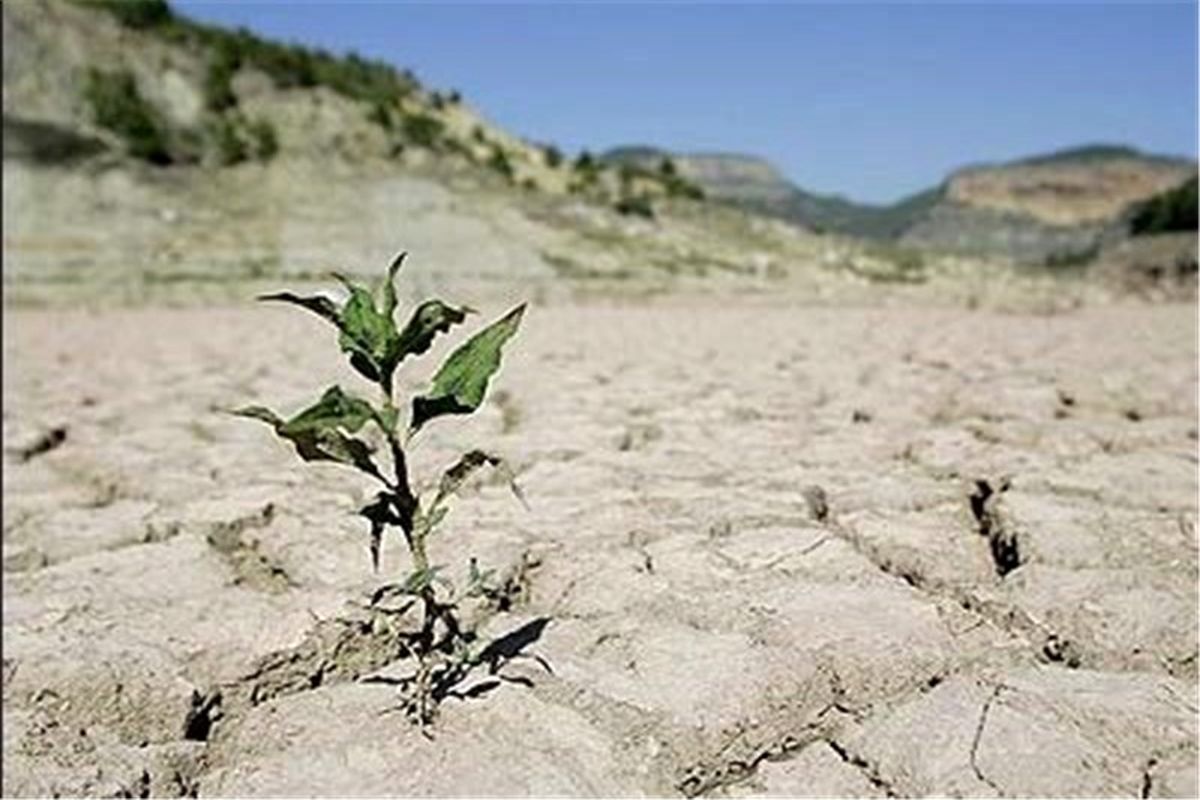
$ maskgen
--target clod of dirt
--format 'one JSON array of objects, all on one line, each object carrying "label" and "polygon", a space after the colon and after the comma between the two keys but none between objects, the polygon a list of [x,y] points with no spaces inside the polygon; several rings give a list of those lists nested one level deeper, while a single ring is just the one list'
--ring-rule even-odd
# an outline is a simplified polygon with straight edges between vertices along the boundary
[{"label": "clod of dirt", "polygon": [[975,480],[975,487],[969,498],[971,510],[978,523],[978,533],[988,539],[992,557],[997,574],[1003,577],[1021,565],[1020,547],[1016,529],[1007,515],[998,506],[1001,495],[1008,490],[1010,483],[1007,479],[1000,479],[995,489],[988,480]]},{"label": "clod of dirt", "polygon": [[820,523],[828,520],[829,510],[827,494],[823,487],[814,484],[807,486],[802,490],[802,494],[812,518]]},{"label": "clod of dirt", "polygon": [[54,450],[65,442],[68,430],[66,426],[57,426],[38,437],[33,443],[17,451],[18,458],[23,463],[30,461],[34,458]]},{"label": "clod of dirt", "polygon": [[255,706],[279,696],[311,690],[326,684],[349,681],[379,669],[407,654],[405,639],[386,626],[378,626],[368,619],[350,620],[339,619],[320,623],[304,641],[294,648],[274,653],[261,659],[252,673],[241,679],[233,689],[239,701]]},{"label": "clod of dirt", "polygon": [[860,409],[855,409],[852,414],[852,423],[865,423],[870,422],[873,418],[870,412]]},{"label": "clod of dirt", "polygon": [[656,424],[637,424],[627,428],[617,444],[617,449],[622,452],[626,452],[634,450],[639,450],[663,437],[663,430]]},{"label": "clod of dirt", "polygon": [[1074,669],[1081,666],[1081,658],[1077,649],[1069,640],[1063,639],[1052,633],[1043,644],[1042,655],[1048,662],[1063,663],[1069,668]]},{"label": "clod of dirt", "polygon": [[1057,419],[1065,419],[1071,417],[1071,411],[1076,405],[1076,399],[1074,395],[1060,388],[1057,391],[1058,406],[1054,410],[1054,417]]},{"label": "clod of dirt", "polygon": [[500,612],[506,612],[527,602],[529,598],[531,573],[541,565],[541,559],[535,555],[525,552],[519,562],[507,570],[500,578],[496,585],[485,590],[485,596],[492,608]]},{"label": "clod of dirt", "polygon": [[194,690],[192,695],[191,706],[185,717],[184,724],[184,739],[192,741],[207,741],[211,733],[213,725],[221,716],[221,708],[222,696],[219,690],[204,694]]},{"label": "clod of dirt", "polygon": [[208,544],[228,561],[235,574],[234,583],[269,593],[283,592],[295,585],[285,569],[259,551],[257,542],[246,542],[242,537],[242,532],[249,529],[259,529],[267,527],[274,518],[275,506],[269,503],[259,513],[215,524],[206,537]]}]

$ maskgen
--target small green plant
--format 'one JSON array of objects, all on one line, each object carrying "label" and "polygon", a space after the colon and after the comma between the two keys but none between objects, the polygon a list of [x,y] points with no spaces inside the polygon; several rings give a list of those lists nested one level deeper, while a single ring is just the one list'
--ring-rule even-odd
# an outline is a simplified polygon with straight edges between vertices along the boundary
[{"label": "small green plant", "polygon": [[156,109],[141,96],[133,74],[127,71],[105,72],[94,68],[89,70],[83,92],[84,99],[89,105],[96,124],[113,132],[121,138],[132,156],[160,165],[170,164],[172,159],[167,143],[166,127]]},{"label": "small green plant", "polygon": [[[402,328],[396,323],[397,299],[394,281],[406,255],[402,254],[391,263],[384,281],[374,292],[338,274],[349,294],[343,304],[321,295],[303,297],[287,292],[264,295],[258,299],[294,304],[316,314],[338,330],[339,344],[354,369],[378,388],[377,404],[332,385],[317,402],[286,420],[262,406],[245,407],[234,413],[268,423],[306,461],[328,461],[355,468],[380,484],[380,491],[357,512],[369,522],[369,552],[376,571],[385,531],[397,528],[406,542],[412,569],[403,580],[380,587],[372,596],[372,608],[388,600],[404,600],[400,614],[419,604],[422,612],[419,630],[404,634],[407,652],[417,661],[415,673],[401,681],[402,707],[423,730],[434,719],[439,703],[479,665],[495,670],[497,660],[515,657],[513,641],[528,643],[527,627],[482,647],[473,628],[460,620],[459,605],[464,599],[496,596],[489,572],[482,572],[471,558],[466,585],[459,592],[432,558],[428,545],[448,511],[447,503],[473,473],[486,465],[502,471],[518,499],[524,501],[503,460],[478,448],[468,452],[444,472],[436,486],[421,496],[410,481],[406,457],[415,436],[431,422],[445,416],[470,414],[482,405],[490,380],[500,366],[503,347],[518,331],[526,305],[519,305],[456,348],[434,375],[427,391],[410,399],[406,421],[394,395],[396,372],[407,359],[427,353],[438,336],[463,323],[472,310],[433,299],[418,304]],[[373,428],[386,446],[390,470],[380,464],[367,433]]]}]

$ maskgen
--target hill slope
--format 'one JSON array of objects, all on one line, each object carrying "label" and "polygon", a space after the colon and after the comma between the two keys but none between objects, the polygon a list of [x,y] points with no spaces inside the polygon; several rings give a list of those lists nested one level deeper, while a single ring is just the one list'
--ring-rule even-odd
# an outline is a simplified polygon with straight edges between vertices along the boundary
[{"label": "hill slope", "polygon": [[[175,16],[164,5],[51,1],[0,6],[4,35],[5,281],[8,299],[37,285],[39,299],[89,284],[136,302],[148,288],[179,284],[214,292],[222,280],[317,276],[333,268],[373,270],[399,247],[414,250],[414,260],[473,280],[487,276],[551,282],[565,274],[589,279],[638,274],[653,282],[689,275],[779,272],[784,253],[808,253],[813,244],[795,231],[747,220],[738,212],[698,202],[696,189],[675,173],[610,168],[585,153],[572,160],[552,146],[525,141],[492,124],[453,91],[432,91],[404,72],[351,55],[341,57],[201,25]],[[126,8],[164,8],[166,16],[130,19]]]}]

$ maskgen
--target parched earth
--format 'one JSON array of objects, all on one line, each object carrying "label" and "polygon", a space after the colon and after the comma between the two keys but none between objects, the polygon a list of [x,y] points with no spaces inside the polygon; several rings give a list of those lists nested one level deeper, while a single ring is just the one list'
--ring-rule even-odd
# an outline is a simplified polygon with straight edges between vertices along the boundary
[{"label": "parched earth", "polygon": [[487,621],[487,632],[541,631],[527,650],[547,661],[513,660],[480,696],[447,700],[430,740],[404,719],[387,676],[406,671],[390,622],[363,607],[372,588],[408,569],[399,541],[386,542],[380,574],[372,574],[364,522],[353,514],[371,488],[348,469],[300,464],[263,426],[222,412],[249,401],[292,412],[335,381],[354,386],[332,336],[315,318],[287,309],[4,312],[3,794],[176,795],[1045,795],[1197,796],[1197,317],[1195,305],[1099,307],[1041,316],[936,308],[825,308],[709,301],[532,307],[485,407],[474,419],[433,422],[413,452],[414,473],[431,477],[469,447],[484,446],[509,457],[530,507],[515,503],[502,481],[482,476],[457,505],[432,548],[459,580],[470,556],[508,576],[508,609]]}]

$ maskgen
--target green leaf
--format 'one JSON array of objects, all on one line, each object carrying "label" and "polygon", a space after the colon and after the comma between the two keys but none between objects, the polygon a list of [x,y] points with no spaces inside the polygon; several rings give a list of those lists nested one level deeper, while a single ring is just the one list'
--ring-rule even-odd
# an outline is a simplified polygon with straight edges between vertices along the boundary
[{"label": "green leaf", "polygon": [[381,315],[391,318],[397,304],[397,300],[394,283],[395,277],[407,256],[407,252],[400,252],[389,266],[387,274],[382,287],[381,296]]},{"label": "green leaf", "polygon": [[435,565],[425,569],[416,570],[408,575],[403,582],[387,584],[376,589],[372,596],[372,605],[378,604],[381,600],[398,595],[406,595],[419,597],[432,586],[435,581],[453,590],[453,584],[446,578],[439,574],[445,569],[440,565]]},{"label": "green leaf", "polygon": [[466,307],[456,308],[449,306],[438,300],[429,300],[422,303],[413,313],[409,321],[399,335],[397,343],[396,363],[400,362],[409,355],[421,355],[429,350],[437,334],[448,332],[453,325],[462,323],[471,309]]},{"label": "green leaf", "polygon": [[439,579],[437,574],[444,568],[440,566],[434,566],[427,569],[417,570],[410,574],[400,586],[400,591],[407,594],[418,595],[431,586],[434,581]]},{"label": "green leaf", "polygon": [[375,307],[374,299],[368,290],[341,275],[335,275],[349,289],[350,295],[340,314],[339,325],[341,332],[339,343],[342,350],[350,354],[351,365],[365,377],[376,382],[389,381],[397,361],[391,354],[395,352],[397,335],[394,322],[389,315],[381,314]]},{"label": "green leaf", "polygon": [[314,313],[335,325],[340,327],[339,314],[336,304],[330,299],[320,295],[305,297],[299,296],[289,292],[280,292],[271,294],[261,295],[256,299],[260,301],[274,301],[285,302],[300,306]]},{"label": "green leaf", "polygon": [[274,428],[277,435],[292,442],[297,453],[305,461],[330,461],[350,465],[379,479],[384,480],[371,458],[372,450],[366,443],[346,434],[356,432],[367,421],[375,418],[374,408],[364,401],[346,394],[339,387],[335,386],[327,390],[316,404],[302,411],[290,420],[284,421],[269,409],[253,406],[237,410],[235,414],[261,420]]},{"label": "green leaf", "polygon": [[294,435],[280,434],[292,440],[298,453],[307,461],[328,460],[353,466],[364,472],[380,479],[384,480],[381,474],[371,458],[372,448],[364,442],[335,430],[333,431],[305,431]]},{"label": "green leaf", "polygon": [[476,410],[483,401],[490,378],[500,366],[502,347],[518,330],[525,308],[524,303],[478,333],[455,351],[443,364],[433,379],[430,393],[413,399],[411,427],[414,432],[431,419],[445,414],[467,414]]},{"label": "green leaf", "polygon": [[236,415],[256,419],[265,422],[273,427],[278,428],[285,422],[271,410],[261,406],[247,406],[230,412]]},{"label": "green leaf", "polygon": [[433,532],[446,516],[448,510],[444,508],[431,507],[428,512],[422,512],[418,511],[414,516],[414,536],[422,538]]},{"label": "green leaf", "polygon": [[468,583],[463,596],[470,597],[476,597],[485,594],[488,590],[490,582],[495,573],[495,569],[479,570],[477,559],[471,556],[469,563]]},{"label": "green leaf", "polygon": [[345,393],[340,386],[334,386],[327,389],[317,403],[302,411],[282,425],[282,432],[293,433],[308,430],[321,430],[339,427],[350,433],[356,432],[367,422],[375,418],[375,411],[369,403],[361,399]]}]

